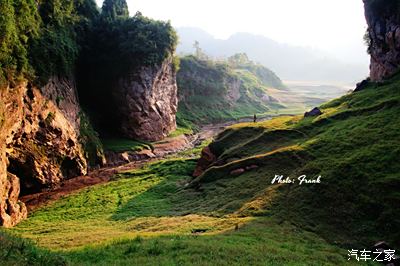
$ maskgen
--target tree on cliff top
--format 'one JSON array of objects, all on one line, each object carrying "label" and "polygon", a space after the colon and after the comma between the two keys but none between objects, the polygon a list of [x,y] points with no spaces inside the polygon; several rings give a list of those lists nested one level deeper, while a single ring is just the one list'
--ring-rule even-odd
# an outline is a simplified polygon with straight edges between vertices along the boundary
[{"label": "tree on cliff top", "polygon": [[51,75],[68,75],[73,73],[75,63],[81,46],[79,37],[84,35],[90,20],[92,20],[99,14],[94,0],[41,0],[38,5],[37,0],[0,0],[0,87],[6,86],[21,77],[31,80],[39,81],[44,84]]},{"label": "tree on cliff top", "polygon": [[128,6],[125,0],[105,0],[102,7],[102,16],[110,19],[113,20],[117,18],[127,18],[129,17],[129,13]]},{"label": "tree on cliff top", "polygon": [[0,86],[4,86],[9,82],[17,78],[23,74],[27,75],[32,73],[32,69],[29,64],[28,59],[28,51],[27,47],[30,40],[38,36],[40,21],[36,6],[35,0],[17,0],[13,1],[9,0],[2,0],[0,3],[0,65]]}]

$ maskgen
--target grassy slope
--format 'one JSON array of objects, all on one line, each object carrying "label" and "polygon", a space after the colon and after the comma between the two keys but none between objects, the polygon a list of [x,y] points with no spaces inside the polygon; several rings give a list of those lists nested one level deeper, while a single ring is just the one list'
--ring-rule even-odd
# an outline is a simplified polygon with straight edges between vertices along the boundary
[{"label": "grassy slope", "polygon": [[[224,186],[231,187],[239,178],[253,184],[261,176],[265,177],[263,183],[249,193],[250,201],[241,209],[245,214],[260,215],[272,215],[299,225],[306,229],[317,233],[330,241],[349,247],[369,246],[376,241],[385,239],[394,245],[400,246],[400,217],[398,211],[400,196],[398,190],[400,183],[400,167],[398,163],[400,156],[400,75],[379,86],[373,84],[363,91],[347,95],[321,106],[324,114],[316,118],[286,117],[255,124],[250,123],[233,126],[222,134],[211,146],[212,151],[217,154],[224,165],[211,168],[194,182],[213,184],[224,182],[230,184]],[[269,185],[276,173],[293,178],[305,173],[310,177],[322,175],[322,184],[294,185]],[[238,178],[231,178],[230,171],[256,163],[260,168],[245,173]]]},{"label": "grassy slope", "polygon": [[[200,265],[266,265],[286,264],[291,265],[310,265],[310,261],[314,261],[318,264],[336,265],[346,263],[347,252],[328,243],[314,233],[300,229],[289,222],[270,217],[257,217],[238,214],[240,206],[245,205],[253,188],[247,184],[245,179],[235,181],[235,186],[242,186],[241,191],[235,195],[235,201],[230,201],[234,195],[222,180],[218,185],[205,186],[204,192],[182,188],[189,179],[196,162],[190,159],[172,159],[151,165],[141,170],[132,171],[121,175],[114,181],[107,184],[95,186],[60,200],[35,212],[25,221],[11,231],[22,236],[35,240],[40,246],[47,247],[63,257],[72,265],[87,265],[91,264],[106,265]],[[206,230],[204,234],[196,235],[191,232],[196,229]]]},{"label": "grassy slope", "polygon": [[42,249],[37,247],[30,241],[13,236],[7,233],[0,229],[0,264],[3,265],[34,266],[47,265],[62,266],[67,264],[66,260],[61,256],[47,250]]},{"label": "grassy slope", "polygon": [[[179,88],[180,102],[178,109],[177,119],[178,125],[185,127],[193,127],[193,124],[197,125],[236,119],[251,116],[255,113],[259,114],[268,112],[274,114],[278,110],[285,107],[278,103],[262,101],[260,95],[267,94],[267,88],[275,86],[278,89],[285,89],[284,85],[274,73],[262,66],[251,63],[244,65],[233,67],[226,63],[200,60],[192,56],[188,56],[181,59],[181,66],[177,76],[177,80]],[[236,103],[226,98],[227,92],[233,84],[240,82],[240,97]]]}]

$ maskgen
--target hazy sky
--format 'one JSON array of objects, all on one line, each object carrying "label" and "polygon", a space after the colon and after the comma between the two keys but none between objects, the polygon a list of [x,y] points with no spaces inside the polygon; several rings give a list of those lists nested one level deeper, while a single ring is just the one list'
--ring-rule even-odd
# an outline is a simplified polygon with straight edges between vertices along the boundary
[{"label": "hazy sky", "polygon": [[[155,19],[170,20],[174,27],[198,27],[210,33],[218,38],[225,39],[235,32],[246,32],[263,35],[280,42],[295,45],[307,46],[327,51],[344,61],[368,63],[368,58],[362,38],[366,28],[362,0],[234,0],[127,0],[131,15],[140,10],[144,15]],[[102,0],[96,0],[101,7]]]}]

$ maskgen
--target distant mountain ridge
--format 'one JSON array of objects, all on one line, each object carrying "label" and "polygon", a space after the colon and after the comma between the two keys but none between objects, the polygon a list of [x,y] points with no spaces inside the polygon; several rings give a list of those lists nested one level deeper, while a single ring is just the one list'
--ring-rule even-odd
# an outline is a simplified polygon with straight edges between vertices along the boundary
[{"label": "distant mountain ridge", "polygon": [[261,63],[275,72],[280,77],[284,80],[304,80],[330,82],[354,83],[366,77],[368,73],[368,67],[362,64],[348,64],[331,57],[323,52],[313,49],[305,47],[298,47],[280,43],[263,36],[246,33],[237,33],[233,35],[226,40],[216,39],[210,34],[198,28],[183,27],[176,29],[178,33],[180,41],[177,50],[178,53],[184,54],[193,53],[193,42],[198,41],[202,49],[211,56],[216,57],[228,57],[237,53],[246,53],[252,61]]}]

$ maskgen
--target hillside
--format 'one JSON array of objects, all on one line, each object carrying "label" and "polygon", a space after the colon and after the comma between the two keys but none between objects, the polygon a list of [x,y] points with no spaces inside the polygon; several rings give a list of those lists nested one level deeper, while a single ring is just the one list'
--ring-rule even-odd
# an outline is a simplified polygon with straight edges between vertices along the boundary
[{"label": "hillside", "polygon": [[[327,103],[321,106],[322,116],[303,118],[302,116],[284,117],[265,122],[234,125],[221,134],[208,148],[216,158],[212,167],[191,182],[193,187],[200,187],[205,195],[215,193],[209,188],[217,186],[224,186],[220,194],[228,195],[224,202],[237,202],[234,206],[230,204],[223,205],[218,209],[223,213],[233,211],[239,215],[278,217],[324,237],[331,243],[338,243],[346,247],[368,247],[379,240],[384,240],[400,247],[400,217],[397,210],[400,199],[397,189],[400,181],[400,166],[395,163],[400,157],[400,122],[399,118],[400,110],[400,74],[384,83],[370,83],[364,90],[352,93]],[[321,184],[270,184],[276,174],[293,179],[305,174],[311,180],[321,175]],[[239,200],[234,192],[241,190],[241,195]]]},{"label": "hillside", "polygon": [[238,119],[244,117],[252,117],[254,113],[260,114],[277,112],[277,110],[285,108],[283,103],[268,94],[268,89],[287,90],[282,82],[273,72],[266,68],[249,60],[245,54],[239,54],[225,61],[213,61],[207,58],[203,59],[193,56],[187,56],[180,59],[180,69],[177,76],[179,103],[178,107],[177,120],[178,125],[185,126],[205,124],[215,122]]},{"label": "hillside", "polygon": [[285,80],[303,80],[324,82],[331,81],[346,83],[354,83],[368,75],[368,66],[367,62],[368,58],[365,51],[356,52],[362,63],[354,62],[342,62],[326,52],[306,47],[301,47],[293,46],[281,43],[264,36],[247,33],[236,33],[225,39],[217,39],[210,34],[198,28],[182,27],[176,29],[180,38],[180,42],[177,48],[177,52],[181,54],[189,54],[193,52],[193,45],[195,41],[198,41],[206,53],[217,58],[231,56],[237,53],[246,53],[251,60],[258,62],[270,68],[280,77]]}]

